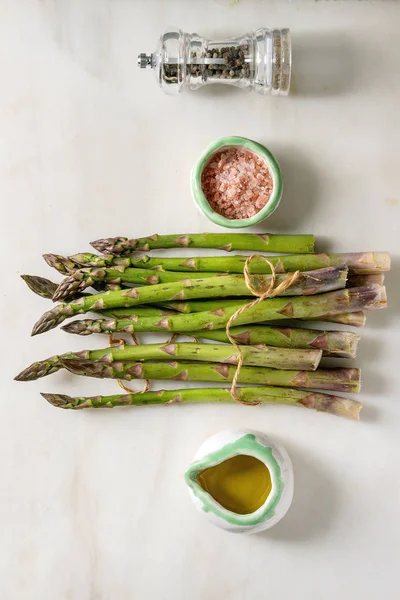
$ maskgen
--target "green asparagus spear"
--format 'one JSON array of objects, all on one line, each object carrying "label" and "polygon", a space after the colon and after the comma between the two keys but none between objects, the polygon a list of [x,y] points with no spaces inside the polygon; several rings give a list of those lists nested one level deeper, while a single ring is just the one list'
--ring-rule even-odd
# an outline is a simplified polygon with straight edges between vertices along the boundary
[{"label": "green asparagus spear", "polygon": [[[244,326],[231,328],[231,334],[238,344],[247,345],[254,345],[261,344],[273,347],[307,349],[321,349],[324,356],[347,358],[355,358],[359,336],[353,333],[344,331],[327,331],[260,326]],[[42,361],[36,362],[17,376],[15,380],[24,381],[34,380],[55,372],[61,367],[60,358],[74,358],[78,356],[67,353],[60,356],[54,356]],[[113,360],[121,360],[121,357],[116,358],[114,347],[99,350],[85,351],[78,354],[79,358],[87,360],[96,360],[111,354]],[[195,333],[198,337],[220,342],[230,342],[224,330],[203,330]]]},{"label": "green asparagus spear", "polygon": [[161,235],[155,234],[146,238],[132,239],[121,237],[101,239],[91,243],[94,248],[103,253],[108,253],[116,255],[129,254],[135,251],[147,251],[152,249],[169,248],[211,248],[228,251],[239,250],[258,252],[309,253],[314,251],[314,235],[288,235],[264,233],[260,234],[238,233],[203,233],[201,234],[185,234]]},{"label": "green asparagus spear", "polygon": [[[223,276],[206,279],[195,279],[178,282],[154,285],[149,287],[133,288],[121,291],[103,293],[81,298],[72,302],[61,304],[44,314],[34,327],[32,335],[44,332],[53,328],[69,317],[79,314],[111,308],[126,307],[142,304],[198,298],[204,298],[242,295],[246,293],[251,295],[243,276],[239,275]],[[302,294],[312,294],[325,289],[336,289],[344,287],[347,275],[347,268],[330,268],[318,270],[311,275],[307,273],[300,273],[299,277],[285,293],[302,289]],[[253,287],[261,293],[268,289],[270,282],[270,276],[255,275],[250,277]]]},{"label": "green asparagus spear", "polygon": [[[227,299],[223,298],[214,300],[193,300],[185,302],[180,301],[176,302],[166,302],[157,304],[161,307],[183,313],[210,311],[233,306],[242,306],[249,303],[248,298],[240,299]],[[366,319],[365,314],[361,311],[349,313],[343,313],[335,315],[324,315],[312,320],[318,320],[343,324],[350,326],[361,327],[365,325]],[[131,310],[133,314],[135,309],[114,309],[114,311],[101,311],[101,313],[108,312],[108,316],[119,318],[129,318],[129,310]]]},{"label": "green asparagus spear", "polygon": [[[219,388],[187,388],[176,390],[165,390],[135,394],[104,396],[82,397],[73,398],[69,396],[58,394],[41,394],[53,406],[66,409],[98,408],[105,407],[110,408],[118,406],[161,404],[223,402],[235,402],[229,389]],[[237,388],[237,397],[242,402],[252,404],[256,402],[292,405],[313,409],[322,412],[326,412],[358,421],[361,403],[350,399],[316,392],[280,387],[262,387],[248,388]]]},{"label": "green asparagus spear", "polygon": [[[236,372],[236,367],[224,364],[181,362],[110,362],[103,360],[94,361],[90,360],[62,359],[61,361],[64,367],[74,374],[79,375],[100,378],[108,378],[124,380],[142,379],[157,380],[169,379],[185,381],[196,381],[231,382]],[[281,370],[272,368],[243,366],[240,371],[238,379],[239,383],[288,387],[297,387],[338,392],[358,393],[360,389],[360,370],[353,368],[319,369],[315,371],[287,370]]]},{"label": "green asparagus spear", "polygon": [[[328,331],[309,329],[250,325],[239,327],[231,327],[230,334],[238,344],[245,344],[256,345],[263,344],[269,346],[291,348],[318,348],[322,350],[324,356],[330,357],[351,358],[355,358],[359,339],[359,335],[346,331]],[[225,331],[222,329],[217,330],[204,330],[192,332],[188,332],[187,335],[193,335],[199,338],[221,342],[230,343]]]},{"label": "green asparagus spear", "polygon": [[[240,255],[233,256],[195,257],[156,257],[144,256],[139,258],[115,256],[111,254],[100,256],[90,253],[79,253],[68,258],[75,264],[87,267],[111,267],[117,265],[127,267],[138,267],[148,269],[162,269],[170,271],[243,273],[245,262],[248,257]],[[386,252],[361,252],[363,253],[321,254],[309,254],[270,256],[268,258],[275,268],[277,273],[313,270],[330,266],[347,266],[352,273],[359,274],[367,274],[390,270],[390,255]],[[269,265],[261,258],[256,257],[252,260],[249,267],[251,273],[265,274],[271,272]]]},{"label": "green asparagus spear", "polygon": [[[112,268],[84,268],[76,271],[63,280],[56,290],[53,296],[53,301],[59,301],[68,298],[72,295],[83,292],[87,287],[91,287],[96,284],[112,283],[121,287],[125,284],[154,285],[162,283],[166,283],[177,282],[190,279],[199,279],[198,273],[184,273],[150,270],[135,268],[128,268],[116,266]],[[215,278],[217,273],[201,273],[201,278]]]},{"label": "green asparagus spear", "polygon": [[[54,301],[62,300],[74,294],[81,292],[89,286],[106,281],[117,284],[126,283],[134,284],[155,285],[163,283],[181,282],[185,285],[189,279],[198,280],[198,273],[183,273],[164,271],[157,271],[134,268],[116,267],[114,268],[90,269],[82,269],[69,276],[60,284],[53,297]],[[347,267],[333,267],[298,274],[298,279],[285,291],[281,295],[298,295],[318,293],[344,287],[347,279]],[[225,284],[235,283],[237,292],[233,295],[252,295],[248,288],[243,275],[225,275],[221,273],[219,276],[223,276]],[[267,288],[271,280],[271,275],[254,275],[251,280],[258,289]],[[201,279],[212,279],[215,283],[216,273],[201,273]],[[276,275],[276,285],[282,283],[289,275]],[[234,277],[230,281],[228,277]]]},{"label": "green asparagus spear", "polygon": [[[108,362],[119,361],[169,360],[176,359],[211,362],[218,362],[226,364],[237,364],[239,353],[231,346],[216,344],[176,343],[160,344],[128,345],[121,348],[109,348],[97,350],[86,350],[78,352],[69,352],[60,356],[54,356],[42,361],[34,363],[15,377],[16,381],[31,381],[55,372],[61,368],[60,364],[64,359],[95,360],[107,358]],[[322,350],[317,348],[301,349],[270,347],[264,346],[260,347],[244,346],[241,348],[244,365],[252,365],[283,369],[314,370],[318,367],[322,354]]]},{"label": "green asparagus spear", "polygon": [[[362,308],[385,308],[387,303],[385,287],[372,285],[359,288],[353,288],[306,297],[276,298],[268,299],[246,309],[235,321],[235,326],[272,320],[300,318],[305,319],[314,319],[323,315],[339,313],[344,310],[350,311],[357,311]],[[220,329],[225,328],[229,319],[236,311],[235,307],[230,307],[213,311],[190,314],[181,314],[169,316],[160,320],[150,317],[137,318],[134,322],[128,319],[87,320],[75,321],[63,327],[65,331],[82,335],[89,335],[93,333],[99,333],[153,331],[168,331],[176,333],[186,333],[195,331]],[[47,316],[35,325],[34,334],[39,333],[55,326],[71,314],[71,306],[76,303],[70,303],[67,307],[68,313],[61,312],[61,321],[60,314]]]}]

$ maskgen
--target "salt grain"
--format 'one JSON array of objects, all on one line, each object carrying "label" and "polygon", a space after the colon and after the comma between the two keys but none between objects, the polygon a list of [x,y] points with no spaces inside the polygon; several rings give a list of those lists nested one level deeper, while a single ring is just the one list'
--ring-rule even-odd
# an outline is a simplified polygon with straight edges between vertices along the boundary
[{"label": "salt grain", "polygon": [[229,219],[244,219],[255,215],[266,205],[270,198],[273,188],[273,182],[271,174],[265,162],[250,151],[237,147],[232,147],[220,151],[213,156],[211,160],[205,167],[202,174],[202,186],[203,192],[212,209],[219,214]]}]

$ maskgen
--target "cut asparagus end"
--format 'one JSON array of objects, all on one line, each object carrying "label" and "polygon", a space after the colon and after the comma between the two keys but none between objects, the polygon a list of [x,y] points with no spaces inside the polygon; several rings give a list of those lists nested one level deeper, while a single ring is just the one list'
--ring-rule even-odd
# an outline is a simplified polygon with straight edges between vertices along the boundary
[{"label": "cut asparagus end", "polygon": [[348,313],[343,313],[335,315],[327,315],[319,317],[312,320],[330,322],[342,324],[348,326],[356,327],[360,328],[365,326],[367,318],[366,315],[363,311],[358,311],[354,312]]},{"label": "cut asparagus end", "polygon": [[386,308],[387,306],[387,291],[385,286],[381,286],[374,284],[371,286],[365,286],[368,287],[373,287],[376,289],[378,289],[378,293],[377,298],[366,305],[367,308],[379,309]]},{"label": "cut asparagus end", "polygon": [[306,408],[310,408],[320,412],[327,412],[335,415],[344,417],[352,420],[359,421],[359,416],[362,406],[360,402],[351,399],[328,395],[315,392],[300,401]]},{"label": "cut asparagus end", "polygon": [[354,310],[362,309],[381,309],[387,307],[387,296],[386,287],[375,284],[356,288],[350,288],[348,290],[350,298],[354,303]]},{"label": "cut asparagus end", "polygon": [[383,285],[385,278],[385,274],[380,272],[377,273],[367,274],[364,275],[350,274],[347,281],[346,287],[362,287],[368,285],[374,284]]},{"label": "cut asparagus end", "polygon": [[358,344],[360,340],[360,336],[356,334],[351,334],[349,331],[347,335],[348,346],[348,350],[346,353],[342,353],[339,351],[334,355],[338,357],[355,358],[357,357]]},{"label": "cut asparagus end", "polygon": [[376,264],[377,270],[384,271],[390,271],[391,267],[391,258],[390,253],[386,252],[375,252],[373,253],[374,261]]}]

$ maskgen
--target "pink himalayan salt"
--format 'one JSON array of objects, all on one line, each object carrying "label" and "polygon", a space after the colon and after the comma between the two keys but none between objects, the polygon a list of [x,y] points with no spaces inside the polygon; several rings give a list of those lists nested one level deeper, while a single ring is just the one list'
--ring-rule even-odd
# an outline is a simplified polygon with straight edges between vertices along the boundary
[{"label": "pink himalayan salt", "polygon": [[219,214],[229,219],[244,219],[256,215],[269,201],[273,188],[273,182],[271,174],[264,160],[252,152],[239,147],[232,147],[221,150],[214,154],[204,169],[202,175],[202,190],[212,209]]}]

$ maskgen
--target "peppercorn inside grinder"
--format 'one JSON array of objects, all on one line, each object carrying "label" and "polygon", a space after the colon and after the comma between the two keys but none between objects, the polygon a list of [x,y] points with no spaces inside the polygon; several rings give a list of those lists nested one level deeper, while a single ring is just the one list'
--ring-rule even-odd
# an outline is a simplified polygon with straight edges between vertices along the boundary
[{"label": "peppercorn inside grinder", "polygon": [[143,53],[138,55],[138,66],[143,69],[149,67],[154,70],[159,84],[166,94],[175,95],[184,90],[195,90],[205,85],[214,83],[227,84],[244,89],[255,91],[261,94],[284,95],[289,94],[291,73],[291,38],[289,29],[271,29],[261,28],[256,31],[236,38],[219,41],[207,40],[194,33],[190,34],[178,29],[171,29],[161,35],[157,51],[149,55]]}]

